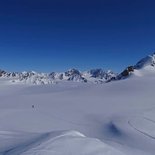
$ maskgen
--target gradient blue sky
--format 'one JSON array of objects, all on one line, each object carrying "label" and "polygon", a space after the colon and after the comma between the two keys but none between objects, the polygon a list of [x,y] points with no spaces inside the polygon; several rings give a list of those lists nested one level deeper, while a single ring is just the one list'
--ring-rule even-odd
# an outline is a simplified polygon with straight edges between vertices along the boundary
[{"label": "gradient blue sky", "polygon": [[111,69],[118,72],[128,65],[135,63],[142,57],[155,51],[155,0],[0,0],[0,68],[12,71],[32,70],[48,72],[53,71],[63,71],[70,68],[78,68],[82,70],[86,70],[92,68],[100,68]]}]

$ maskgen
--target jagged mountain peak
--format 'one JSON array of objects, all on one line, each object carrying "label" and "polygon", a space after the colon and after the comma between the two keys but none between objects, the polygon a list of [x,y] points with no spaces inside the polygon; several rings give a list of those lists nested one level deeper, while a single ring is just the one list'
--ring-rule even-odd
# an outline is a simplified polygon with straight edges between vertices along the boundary
[{"label": "jagged mountain peak", "polygon": [[148,55],[140,60],[140,61],[137,62],[136,65],[129,66],[124,70],[117,76],[116,75],[116,79],[115,77],[114,80],[118,80],[127,78],[132,75],[138,76],[142,76],[153,72],[154,74],[155,72],[155,53],[154,53],[150,55]]},{"label": "jagged mountain peak", "polygon": [[87,72],[90,76],[90,77],[95,78],[108,80],[112,78],[112,77],[116,77],[116,74],[110,70],[106,71],[100,68],[96,68],[98,69],[92,69]]},{"label": "jagged mountain peak", "polygon": [[79,70],[74,68],[70,69],[64,73],[67,75],[80,75],[81,74]]}]

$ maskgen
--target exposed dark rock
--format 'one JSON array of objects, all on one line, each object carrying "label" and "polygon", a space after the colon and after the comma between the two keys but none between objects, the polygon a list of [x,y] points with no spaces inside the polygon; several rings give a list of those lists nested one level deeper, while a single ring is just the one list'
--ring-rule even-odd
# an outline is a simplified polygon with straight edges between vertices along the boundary
[{"label": "exposed dark rock", "polygon": [[115,75],[112,71],[105,72],[104,70],[100,69],[93,69],[87,72],[89,73],[91,77],[101,79],[105,79],[107,81],[114,77],[116,77],[116,73]]},{"label": "exposed dark rock", "polygon": [[105,73],[102,69],[93,69],[88,72],[92,75],[90,76],[96,78],[101,78],[102,79],[104,77]]},{"label": "exposed dark rock", "polygon": [[127,67],[121,74],[123,77],[129,76],[130,73],[134,71],[134,67],[132,66]]},{"label": "exposed dark rock", "polygon": [[49,74],[49,77],[53,79],[55,79],[55,77],[56,73],[54,72],[53,72]]},{"label": "exposed dark rock", "polygon": [[72,76],[77,75],[81,75],[81,73],[76,69],[72,69],[68,71],[66,73],[65,71],[65,76]]},{"label": "exposed dark rock", "polygon": [[63,80],[63,74],[61,74],[57,77],[61,80]]},{"label": "exposed dark rock", "polygon": [[7,73],[3,70],[0,70],[0,77],[1,77]]}]

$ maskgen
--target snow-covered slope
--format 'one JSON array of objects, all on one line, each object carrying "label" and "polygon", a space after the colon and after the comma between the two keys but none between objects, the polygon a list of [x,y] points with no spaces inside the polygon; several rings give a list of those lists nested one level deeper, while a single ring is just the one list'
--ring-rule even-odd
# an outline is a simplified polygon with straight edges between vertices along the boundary
[{"label": "snow-covered slope", "polygon": [[[80,133],[76,131],[61,131],[51,132],[39,134],[12,132],[1,131],[0,134],[0,140],[3,141],[3,145],[0,146],[0,150],[1,150],[0,154],[4,155],[88,155],[92,154],[97,155],[101,155],[105,154],[110,155],[123,155],[121,152],[111,147],[97,139],[91,138],[89,138]],[[8,141],[12,142],[14,138],[15,143],[14,144],[10,143],[10,145],[8,145]],[[7,141],[6,139],[7,136]]]},{"label": "snow-covered slope", "polygon": [[149,66],[155,67],[155,53],[151,54],[153,55],[149,55],[142,59],[134,66],[136,70],[137,69],[141,69],[146,67]]},{"label": "snow-covered slope", "polygon": [[125,79],[131,77],[136,76],[140,77],[145,75],[152,74],[152,71],[154,74],[155,70],[155,53],[151,54],[153,55],[149,55],[143,58],[139,61],[138,61],[136,65],[130,66],[129,66],[121,73],[117,76],[112,79],[112,80],[116,80]]},{"label": "snow-covered slope", "polygon": [[154,95],[155,89],[155,72],[139,77],[135,76],[125,80],[121,80],[101,85],[96,85],[71,82],[66,82],[55,85],[25,85],[17,84],[11,86],[7,79],[0,79],[0,155],[71,155],[121,155],[154,155],[155,151],[155,108],[154,103],[155,99]]}]

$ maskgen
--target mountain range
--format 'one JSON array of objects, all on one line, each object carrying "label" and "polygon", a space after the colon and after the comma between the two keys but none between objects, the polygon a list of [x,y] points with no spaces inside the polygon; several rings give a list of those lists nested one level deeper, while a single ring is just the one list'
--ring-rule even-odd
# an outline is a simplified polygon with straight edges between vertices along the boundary
[{"label": "mountain range", "polygon": [[99,83],[103,83],[118,80],[125,79],[133,75],[138,76],[142,75],[145,69],[146,72],[154,70],[155,72],[155,53],[154,53],[150,55],[149,55],[144,58],[143,58],[134,65],[129,66],[123,71],[119,74],[115,73],[114,72],[110,70],[106,71],[102,69],[90,69],[92,70],[82,72],[77,69],[71,69],[65,72],[59,72],[61,73],[56,72],[46,73],[39,73],[34,71],[26,72],[9,72],[2,70],[0,70],[0,78],[5,78],[9,79],[10,82],[18,83],[35,84],[39,85],[40,84],[54,84],[63,81],[70,81],[88,83],[94,83],[98,84]]}]

